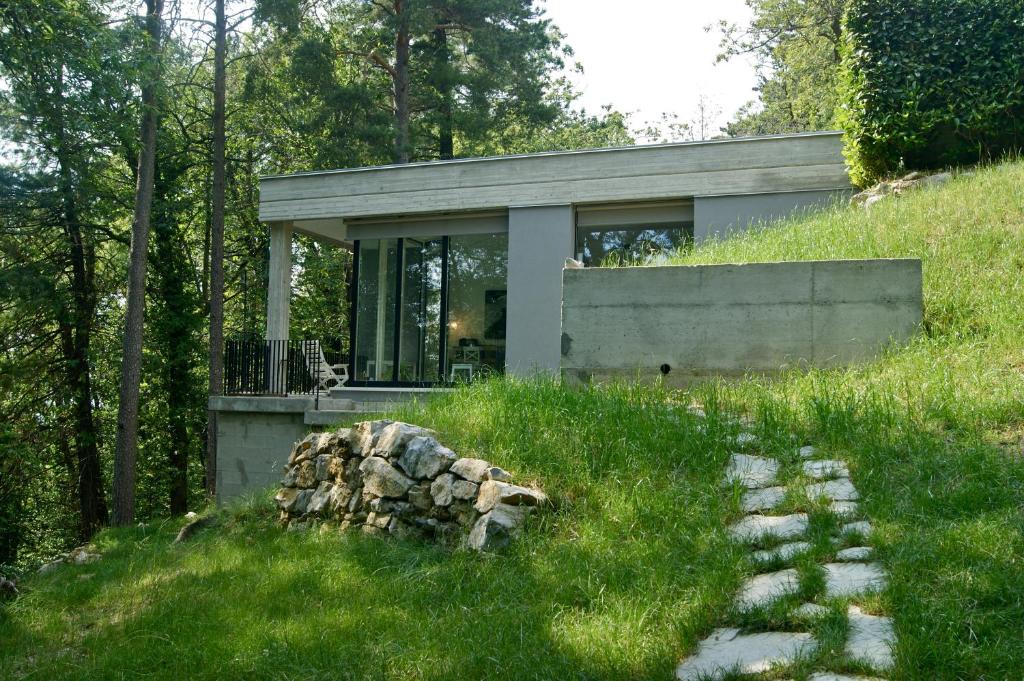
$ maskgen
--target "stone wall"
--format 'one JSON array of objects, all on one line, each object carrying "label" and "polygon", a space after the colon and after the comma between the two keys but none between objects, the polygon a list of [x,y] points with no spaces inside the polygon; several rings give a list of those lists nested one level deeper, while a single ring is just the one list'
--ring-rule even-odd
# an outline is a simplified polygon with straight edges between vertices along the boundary
[{"label": "stone wall", "polygon": [[519,532],[532,509],[547,503],[547,497],[539,490],[513,485],[509,473],[478,458],[461,458],[437,441],[432,431],[407,423],[380,420],[364,422],[332,432],[310,434],[293,447],[275,500],[280,510],[280,522],[290,529],[305,529],[315,524],[336,524],[342,529],[358,528],[368,534],[422,537],[450,542],[464,542],[475,550],[491,550],[503,547]]},{"label": "stone wall", "polygon": [[770,373],[794,367],[839,367],[871,359],[888,344],[906,342],[919,328],[923,316],[921,260],[892,259],[647,267],[564,269],[563,276],[561,376],[570,383],[607,379],[651,379],[662,376],[668,385],[681,385],[710,376],[742,376],[749,373]]}]

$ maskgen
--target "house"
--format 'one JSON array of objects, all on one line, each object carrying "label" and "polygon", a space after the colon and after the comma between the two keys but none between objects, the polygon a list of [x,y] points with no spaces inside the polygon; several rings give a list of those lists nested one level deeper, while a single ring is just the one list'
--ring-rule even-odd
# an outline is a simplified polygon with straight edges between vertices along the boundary
[{"label": "house", "polygon": [[[636,259],[829,203],[853,189],[842,158],[840,132],[814,133],[431,162],[264,177],[260,185],[260,219],[269,225],[271,240],[266,343],[288,343],[292,234],[300,233],[354,252],[353,280],[350,320],[347,383],[323,396],[297,395],[289,380],[271,396],[250,394],[212,398],[211,407],[217,411],[223,497],[272,480],[265,471],[309,425],[336,421],[338,412],[408,396],[485,374],[551,372],[559,370],[562,272],[567,257],[594,267],[611,258]],[[285,371],[269,360],[264,383],[270,385]],[[276,356],[284,363],[295,351],[285,344]]]}]

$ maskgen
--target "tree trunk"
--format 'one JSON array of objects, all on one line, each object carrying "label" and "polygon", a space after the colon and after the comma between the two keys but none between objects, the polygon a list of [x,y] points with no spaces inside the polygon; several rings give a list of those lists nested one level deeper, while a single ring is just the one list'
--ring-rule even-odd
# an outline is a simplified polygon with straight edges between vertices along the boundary
[{"label": "tree trunk", "polygon": [[395,0],[394,7],[397,24],[394,75],[395,125],[395,139],[394,162],[399,163],[408,163],[410,142],[409,135],[410,120],[409,97],[409,70],[410,50],[409,11],[404,0]]},{"label": "tree trunk", "polygon": [[[212,205],[210,245],[209,320],[209,358],[208,391],[211,397],[221,394],[223,379],[224,226],[226,203],[225,171],[226,123],[225,119],[226,95],[226,33],[225,0],[216,0],[214,101],[212,155]],[[208,410],[205,470],[205,488],[208,495],[214,497],[216,490],[217,444],[217,411]]]},{"label": "tree trunk", "polygon": [[454,158],[453,123],[453,99],[450,67],[451,59],[447,38],[447,30],[443,27],[439,27],[433,32],[437,51],[437,58],[440,62],[438,80],[435,86],[440,97],[439,122],[439,158],[445,160]]},{"label": "tree trunk", "polygon": [[113,499],[113,523],[118,526],[130,525],[134,519],[139,398],[141,374],[146,265],[154,180],[154,170],[159,117],[158,100],[159,65],[161,45],[161,17],[164,0],[147,0],[146,30],[148,41],[147,70],[143,77],[140,146],[131,241],[125,325],[114,463]]},{"label": "tree trunk", "polygon": [[90,352],[92,323],[95,309],[94,250],[86,241],[79,218],[72,171],[68,158],[63,111],[63,79],[59,73],[56,80],[58,107],[58,141],[57,158],[64,227],[72,273],[71,323],[67,333],[62,333],[62,352],[67,369],[66,378],[72,402],[79,511],[79,536],[82,541],[88,540],[107,520],[107,508],[103,488],[102,472],[98,444],[98,432],[93,413]]}]

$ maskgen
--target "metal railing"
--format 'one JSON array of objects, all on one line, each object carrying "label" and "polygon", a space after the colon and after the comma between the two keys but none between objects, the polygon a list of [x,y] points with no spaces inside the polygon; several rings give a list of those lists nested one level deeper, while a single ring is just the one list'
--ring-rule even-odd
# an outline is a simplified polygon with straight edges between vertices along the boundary
[{"label": "metal railing", "polygon": [[238,338],[225,341],[223,394],[237,396],[271,396],[310,395],[314,397],[317,408],[322,385],[331,364],[339,362],[340,354],[335,343],[306,339],[270,340],[255,338]]}]

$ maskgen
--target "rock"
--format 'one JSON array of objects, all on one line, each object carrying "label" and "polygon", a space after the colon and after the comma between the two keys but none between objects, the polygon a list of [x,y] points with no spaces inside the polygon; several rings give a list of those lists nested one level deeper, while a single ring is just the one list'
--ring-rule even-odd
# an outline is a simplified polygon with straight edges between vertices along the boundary
[{"label": "rock", "polygon": [[734,439],[734,443],[740,448],[753,445],[758,442],[758,437],[752,433],[745,431],[738,434]]},{"label": "rock", "polygon": [[886,578],[880,566],[872,563],[828,563],[823,566],[825,574],[826,597],[833,598],[851,596],[863,593],[878,591],[886,585]]},{"label": "rock", "polygon": [[320,513],[326,508],[330,500],[334,486],[331,482],[323,481],[316,489],[309,501],[307,507],[307,513]]},{"label": "rock", "polygon": [[833,501],[829,506],[830,512],[839,517],[849,519],[857,516],[859,512],[859,506],[857,502],[851,501]]},{"label": "rock", "polygon": [[421,511],[429,511],[435,503],[430,491],[431,487],[429,482],[425,481],[416,484],[409,489],[408,498],[414,508]]},{"label": "rock", "polygon": [[843,562],[854,561],[861,561],[869,559],[873,552],[872,547],[862,546],[845,549],[838,551],[836,555],[836,559]]},{"label": "rock", "polygon": [[937,173],[926,177],[922,179],[921,184],[927,187],[935,187],[943,185],[947,183],[953,179],[953,174],[946,172],[941,173]]},{"label": "rock", "polygon": [[332,456],[328,469],[328,479],[333,480],[340,483],[345,481],[345,460],[340,456]]},{"label": "rock", "polygon": [[470,500],[475,498],[479,488],[478,484],[464,480],[455,480],[452,485],[452,495],[454,499],[465,500]]},{"label": "rock", "polygon": [[808,681],[882,681],[884,680],[873,677],[856,676],[823,672],[817,672],[808,677]]},{"label": "rock", "polygon": [[316,466],[314,462],[310,460],[304,460],[299,466],[296,481],[296,485],[301,488],[306,489],[313,487],[317,483],[316,474]]},{"label": "rock", "polygon": [[739,629],[724,628],[714,630],[709,637],[700,643],[695,654],[681,662],[676,671],[676,678],[682,681],[708,681],[714,679],[733,678],[729,675],[735,672],[748,674],[766,672],[777,666],[791,664],[798,658],[808,656],[817,649],[817,645],[810,633],[766,632],[741,635]]},{"label": "rock", "polygon": [[499,504],[478,519],[473,526],[467,542],[469,547],[478,551],[492,551],[500,549],[508,545],[511,540],[520,530],[532,508],[527,506],[512,506]]},{"label": "rock", "polygon": [[870,522],[866,521],[859,521],[844,524],[839,533],[844,536],[847,535],[856,534],[866,538],[871,533],[872,529]]},{"label": "rock", "polygon": [[331,478],[330,469],[334,457],[329,454],[321,454],[316,457],[315,464],[315,476],[317,481],[324,481]]},{"label": "rock", "polygon": [[806,532],[808,525],[808,516],[804,513],[797,513],[784,516],[773,516],[749,515],[728,528],[730,535],[734,540],[752,543],[758,542],[771,537],[776,537],[780,539],[789,539],[799,537]]},{"label": "rock", "polygon": [[392,519],[392,515],[380,513],[372,512],[367,515],[366,524],[383,529],[387,529]]},{"label": "rock", "polygon": [[866,209],[870,209],[870,207],[885,199],[887,196],[879,194],[869,195],[864,201],[862,206]]},{"label": "rock", "polygon": [[468,458],[460,458],[451,465],[450,472],[471,482],[480,483],[485,480],[485,476],[491,466],[488,462],[480,459]]},{"label": "rock", "polygon": [[293,487],[287,487],[278,491],[274,499],[278,507],[283,511],[290,512],[294,506],[295,501],[300,491]]},{"label": "rock", "polygon": [[398,461],[398,465],[411,477],[418,479],[436,478],[439,474],[446,472],[457,459],[455,453],[440,444],[433,437],[425,436],[418,436],[409,440]]},{"label": "rock", "polygon": [[377,444],[379,436],[384,428],[393,422],[389,420],[377,420],[371,421],[360,422],[350,429],[349,436],[350,449],[354,455],[364,457],[371,455],[374,448]]},{"label": "rock", "polygon": [[368,493],[376,496],[396,498],[404,495],[415,482],[390,465],[386,459],[374,456],[363,459],[360,467],[363,477],[364,494]]},{"label": "rock", "polygon": [[846,463],[836,460],[817,460],[804,462],[803,467],[804,474],[814,479],[821,480],[838,477],[849,477],[849,471]]},{"label": "rock", "polygon": [[59,568],[60,566],[64,564],[64,559],[57,559],[55,560],[44,564],[38,569],[37,573],[42,575],[47,574],[53,572]]},{"label": "rock", "polygon": [[362,486],[362,475],[360,468],[363,459],[359,457],[354,456],[345,462],[344,473],[344,480],[353,490]]},{"label": "rock", "polygon": [[745,492],[742,498],[741,503],[742,510],[748,513],[759,511],[763,511],[772,510],[782,502],[786,493],[786,488],[779,486],[752,490]]},{"label": "rock", "polygon": [[415,438],[431,436],[432,432],[424,428],[406,423],[400,422],[393,422],[382,428],[374,448],[374,455],[389,458],[398,458],[405,452],[407,444]]},{"label": "rock", "polygon": [[347,485],[341,484],[336,484],[332,489],[330,493],[329,506],[334,513],[344,513],[352,497],[352,491]]},{"label": "rock", "polygon": [[508,482],[512,482],[512,477],[510,473],[499,467],[491,466],[485,474],[485,480],[489,481]]},{"label": "rock", "polygon": [[469,526],[474,524],[480,515],[469,501],[454,501],[449,508],[450,513],[457,523],[464,526]]},{"label": "rock", "polygon": [[758,607],[766,606],[776,599],[798,592],[800,587],[798,572],[794,568],[770,573],[757,575],[745,581],[735,600],[735,607],[742,612]]},{"label": "rock", "polygon": [[766,562],[777,560],[782,560],[787,561],[794,557],[811,549],[811,544],[806,542],[792,542],[783,544],[772,549],[762,550],[753,552],[751,556],[755,561]]},{"label": "rock", "polygon": [[293,466],[310,457],[312,449],[319,439],[320,433],[310,433],[301,441],[296,444],[288,461],[288,466]]},{"label": "rock", "polygon": [[891,618],[865,614],[857,606],[849,606],[848,613],[849,630],[845,650],[848,657],[868,663],[874,670],[885,671],[891,669],[894,664],[892,649],[896,641]]},{"label": "rock", "polygon": [[350,498],[347,509],[349,513],[354,513],[360,506],[362,502],[362,487],[358,487],[353,489],[352,489]]},{"label": "rock", "polygon": [[539,491],[494,480],[487,480],[480,487],[475,507],[478,512],[485,513],[498,504],[536,506],[543,505],[547,500],[546,495]]},{"label": "rock", "polygon": [[803,447],[799,448],[798,453],[799,456],[804,459],[809,459],[815,456],[818,450],[813,446],[808,445]]},{"label": "rock", "polygon": [[807,485],[806,492],[809,499],[814,500],[825,498],[835,501],[854,501],[859,499],[859,494],[848,477]]},{"label": "rock", "polygon": [[453,475],[449,473],[445,473],[436,478],[430,487],[430,493],[436,506],[447,506],[451,504],[453,499],[452,487],[455,479]]},{"label": "rock", "polygon": [[296,466],[286,469],[285,473],[280,483],[282,487],[296,487],[299,468]]},{"label": "rock", "polygon": [[83,546],[74,549],[69,553],[65,560],[68,563],[75,565],[81,565],[91,563],[100,559],[101,555],[98,553],[90,552],[87,547]]},{"label": "rock", "polygon": [[290,509],[287,509],[291,515],[301,515],[306,513],[309,502],[316,491],[312,489],[303,489],[298,492]]},{"label": "rock", "polygon": [[778,461],[771,458],[742,454],[732,454],[723,485],[727,486],[736,483],[751,489],[769,487],[775,482],[779,467]]},{"label": "rock", "polygon": [[196,519],[199,517],[197,513],[193,511],[189,511],[184,515],[184,519],[188,521],[191,521]]},{"label": "rock", "polygon": [[829,609],[824,606],[810,602],[806,602],[793,610],[793,614],[799,617],[811,618],[815,618],[823,616],[829,613]]}]

